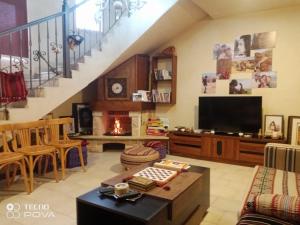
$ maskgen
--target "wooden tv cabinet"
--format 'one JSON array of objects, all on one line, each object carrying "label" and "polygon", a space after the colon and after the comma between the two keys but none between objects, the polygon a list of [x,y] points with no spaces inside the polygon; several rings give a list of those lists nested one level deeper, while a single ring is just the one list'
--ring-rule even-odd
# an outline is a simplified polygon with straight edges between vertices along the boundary
[{"label": "wooden tv cabinet", "polygon": [[266,143],[272,142],[281,143],[285,143],[285,140],[280,139],[274,140],[275,139],[255,138],[249,138],[234,136],[226,135],[204,134],[199,134],[183,132],[171,132],[169,135],[169,146],[171,154],[195,158],[216,161],[250,166],[259,165],[263,165],[264,153],[264,147]]}]

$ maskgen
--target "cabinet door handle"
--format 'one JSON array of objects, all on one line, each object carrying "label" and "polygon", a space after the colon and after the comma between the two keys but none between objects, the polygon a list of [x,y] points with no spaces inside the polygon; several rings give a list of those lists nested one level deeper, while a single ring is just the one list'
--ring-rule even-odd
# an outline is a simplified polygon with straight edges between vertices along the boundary
[{"label": "cabinet door handle", "polygon": [[222,141],[217,141],[217,155],[220,156],[222,155]]}]

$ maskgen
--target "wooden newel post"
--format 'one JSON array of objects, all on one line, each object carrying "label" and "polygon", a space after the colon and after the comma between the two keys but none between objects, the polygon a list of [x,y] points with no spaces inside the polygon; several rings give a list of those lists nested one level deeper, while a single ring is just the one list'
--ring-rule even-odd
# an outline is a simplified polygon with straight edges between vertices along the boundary
[{"label": "wooden newel post", "polygon": [[68,43],[69,27],[69,8],[67,0],[63,0],[62,12],[64,13],[62,19],[62,23],[63,41],[63,71],[64,77],[69,78],[71,78],[72,77],[70,67],[70,51]]}]

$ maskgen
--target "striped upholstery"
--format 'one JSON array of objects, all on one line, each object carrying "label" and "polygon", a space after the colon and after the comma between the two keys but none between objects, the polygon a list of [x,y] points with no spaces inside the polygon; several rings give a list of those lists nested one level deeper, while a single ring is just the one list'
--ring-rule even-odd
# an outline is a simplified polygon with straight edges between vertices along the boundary
[{"label": "striped upholstery", "polygon": [[250,213],[243,215],[240,219],[237,225],[294,225],[298,223],[292,223],[279,219],[269,216],[263,215],[256,213]]},{"label": "striped upholstery", "polygon": [[292,172],[300,172],[300,146],[294,146],[286,144],[285,144],[270,143],[265,146],[264,159],[264,164],[266,167],[289,171]]},{"label": "striped upholstery", "polygon": [[262,194],[256,196],[254,202],[254,211],[261,214],[272,216],[289,221],[296,222],[300,225],[300,197],[294,196],[285,195],[273,194]]}]

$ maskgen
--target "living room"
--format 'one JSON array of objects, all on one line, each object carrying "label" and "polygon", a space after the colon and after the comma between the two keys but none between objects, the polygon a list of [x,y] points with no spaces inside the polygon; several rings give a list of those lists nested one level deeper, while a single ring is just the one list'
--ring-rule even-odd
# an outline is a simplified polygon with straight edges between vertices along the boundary
[{"label": "living room", "polygon": [[[257,1],[243,2],[232,0],[230,2],[185,0],[168,2],[163,10],[158,13],[157,18],[150,22],[140,36],[130,41],[109,46],[109,40],[103,41],[103,51],[86,57],[85,63],[79,63],[79,70],[71,73],[80,78],[69,87],[62,88],[50,95],[61,100],[56,103],[47,96],[30,108],[31,100],[27,102],[27,109],[5,108],[10,113],[9,124],[38,120],[47,114],[47,120],[71,116],[75,107],[88,104],[94,127],[88,131],[84,130],[79,136],[71,137],[72,140],[85,139],[89,144],[81,150],[87,150],[88,158],[84,171],[80,166],[65,170],[65,178],[60,180],[62,169],[58,169],[59,183],[54,182],[52,172],[46,173],[46,177],[35,175],[32,191],[28,195],[24,189],[24,178],[20,175],[7,187],[5,179],[1,179],[0,216],[4,224],[30,224],[34,223],[53,224],[88,224],[90,214],[82,215],[76,210],[76,198],[98,187],[102,183],[115,176],[126,172],[120,158],[125,144],[126,148],[151,141],[157,141],[168,144],[166,159],[187,163],[192,166],[209,168],[209,203],[204,215],[188,215],[184,222],[168,220],[169,224],[236,224],[254,175],[259,169],[255,165],[268,165],[264,154],[272,152],[274,148],[285,149],[284,144],[295,150],[292,167],[297,171],[299,162],[296,151],[299,144],[297,129],[300,113],[298,88],[300,68],[295,67],[300,60],[298,52],[300,48],[299,39],[300,1],[280,1],[274,0],[266,2]],[[218,44],[230,46],[234,56],[235,41],[247,35],[253,40],[256,34],[266,33],[272,37],[271,68],[267,71],[276,75],[271,86],[263,88],[251,86],[250,92],[230,93],[230,82],[237,79],[246,88],[247,80],[253,84],[255,68],[230,74],[229,79],[217,77],[217,66],[220,55],[214,54]],[[252,107],[258,107],[258,118],[253,136],[247,137],[251,130],[220,130],[214,125],[203,127],[199,115],[200,98],[236,98],[243,102],[246,98],[257,97],[261,102]],[[172,68],[176,77],[175,84],[171,80],[172,104],[132,101],[132,94],[139,90],[150,91],[155,77],[153,59],[164,56],[176,61],[176,69]],[[114,118],[111,126],[102,123],[106,117],[113,115],[111,111],[127,111],[131,121],[131,136],[107,136],[103,135],[107,130],[118,128]],[[126,96],[121,96],[117,84],[115,93],[109,93],[110,79],[116,72],[123,75],[127,73],[136,79],[137,83],[131,86],[131,78],[127,76]],[[157,136],[147,135],[147,121],[152,118],[160,118],[165,122],[166,136]],[[146,64],[147,71],[130,73],[126,63],[140,55],[147,55]],[[278,219],[277,224],[296,224],[299,220],[299,210],[293,208],[290,217],[271,212],[272,218]],[[123,16],[117,25],[119,29],[128,20],[143,18],[139,11],[146,10],[142,8],[132,12],[132,17]],[[223,148],[229,152],[234,150],[233,158],[223,158],[218,155],[214,156],[213,149]],[[205,76],[214,76],[213,81],[207,83],[214,87],[207,90],[204,80]],[[272,165],[278,161],[279,167],[284,170],[282,160],[285,156],[280,153]],[[280,128],[273,130],[265,125],[277,120]],[[195,149],[203,149],[209,156],[190,153]],[[17,206],[22,213],[18,218],[8,212],[14,211]],[[96,73],[89,78],[79,77],[83,68],[85,73]],[[56,4],[45,16],[60,12]],[[287,192],[266,192],[270,194],[287,194],[294,193],[289,187]],[[248,61],[255,60],[255,49],[251,49]],[[241,161],[241,146],[247,149],[247,153]],[[252,120],[246,117],[237,118],[240,123]],[[108,57],[97,65],[97,57],[105,57],[106,53]],[[268,210],[257,208],[258,215],[262,215]],[[27,16],[33,20],[43,17],[40,10],[40,16]],[[74,56],[82,46],[84,42],[75,47]],[[33,12],[33,2],[27,0],[27,4]],[[295,173],[288,173],[289,181],[294,179]],[[265,144],[278,143],[271,146],[265,152]],[[299,200],[297,193],[293,198],[295,205]],[[247,219],[239,224],[253,224]],[[192,200],[186,199],[185,204],[194,204]],[[112,39],[121,42],[120,38],[112,35]],[[162,81],[163,88],[171,81]],[[122,86],[122,76],[116,78]],[[289,172],[293,170],[286,161]],[[103,224],[113,224],[104,219]],[[249,207],[252,213],[257,209]],[[157,0],[150,4],[159,4]],[[20,110],[29,110],[22,114]],[[265,200],[257,197],[256,201]],[[74,50],[70,50],[72,58]],[[138,199],[137,204],[143,203]],[[146,3],[144,7],[149,10]],[[127,46],[121,46],[126,42]],[[233,131],[233,135],[227,133]]]}]

